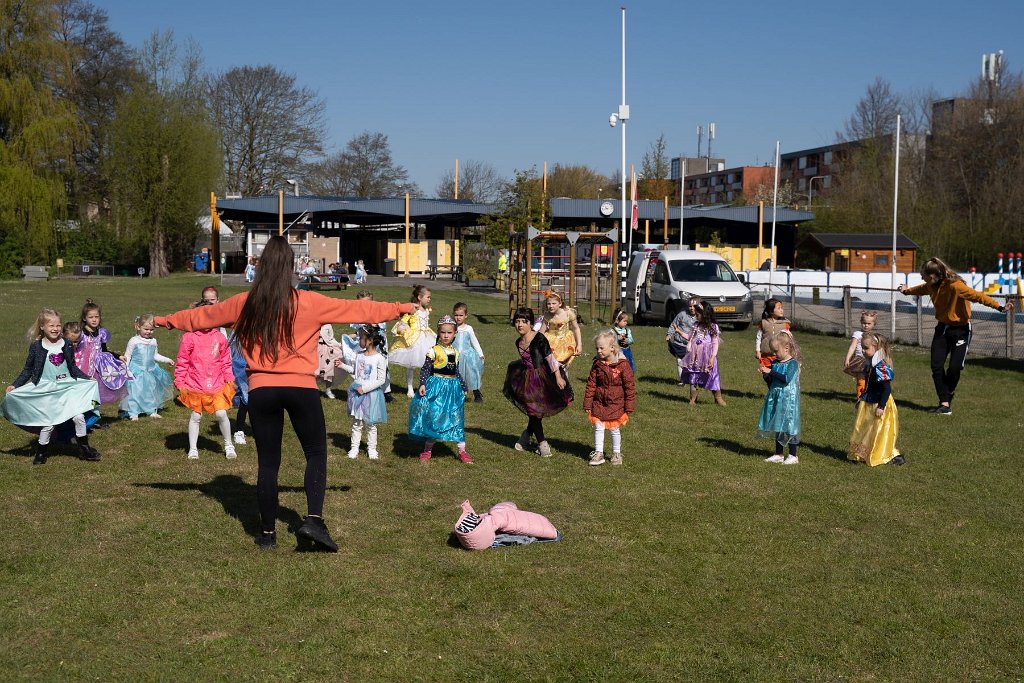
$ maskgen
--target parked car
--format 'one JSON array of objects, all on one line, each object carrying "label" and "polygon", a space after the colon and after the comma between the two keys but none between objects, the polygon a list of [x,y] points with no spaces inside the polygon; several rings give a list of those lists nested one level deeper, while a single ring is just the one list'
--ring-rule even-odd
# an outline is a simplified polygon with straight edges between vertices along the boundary
[{"label": "parked car", "polygon": [[716,318],[720,323],[730,323],[740,330],[748,328],[753,320],[753,301],[748,287],[721,256],[712,252],[688,250],[652,250],[634,254],[627,277],[627,307],[635,318],[668,323],[679,313],[690,297],[697,296],[709,302],[714,309]]}]

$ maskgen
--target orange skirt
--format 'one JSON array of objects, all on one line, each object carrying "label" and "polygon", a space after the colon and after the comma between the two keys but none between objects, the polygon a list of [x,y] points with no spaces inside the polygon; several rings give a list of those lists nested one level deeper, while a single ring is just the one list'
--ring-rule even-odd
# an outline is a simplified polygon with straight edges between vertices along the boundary
[{"label": "orange skirt", "polygon": [[592,425],[596,425],[600,423],[603,424],[606,429],[616,429],[628,423],[629,419],[629,414],[625,413],[620,417],[614,420],[602,420],[594,416],[588,412],[588,417]]},{"label": "orange skirt", "polygon": [[217,391],[210,393],[201,392],[180,387],[178,399],[184,406],[197,413],[214,413],[219,410],[229,410],[232,406],[235,389],[233,384],[227,383]]}]

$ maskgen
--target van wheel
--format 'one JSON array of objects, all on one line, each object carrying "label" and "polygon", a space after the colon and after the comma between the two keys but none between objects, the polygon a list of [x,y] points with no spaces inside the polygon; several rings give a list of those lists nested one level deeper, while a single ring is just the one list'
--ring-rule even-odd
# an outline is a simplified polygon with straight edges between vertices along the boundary
[{"label": "van wheel", "polygon": [[751,326],[751,322],[744,322],[742,323],[735,323],[733,328],[737,331],[745,331]]},{"label": "van wheel", "polygon": [[678,300],[667,302],[666,307],[666,326],[670,325],[682,309],[682,305]]}]

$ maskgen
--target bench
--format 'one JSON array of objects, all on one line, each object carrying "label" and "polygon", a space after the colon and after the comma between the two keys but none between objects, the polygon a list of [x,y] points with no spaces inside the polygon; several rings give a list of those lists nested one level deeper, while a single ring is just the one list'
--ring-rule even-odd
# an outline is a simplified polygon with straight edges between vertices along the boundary
[{"label": "bench", "polygon": [[20,268],[23,275],[23,281],[44,281],[48,279],[48,267],[44,266],[27,265]]},{"label": "bench", "polygon": [[347,276],[334,275],[327,273],[317,273],[310,275],[301,275],[301,281],[309,290],[324,289],[332,289],[339,290],[348,288],[349,281]]},{"label": "bench", "polygon": [[437,276],[442,273],[450,275],[453,280],[462,281],[463,269],[461,265],[430,265],[428,268],[428,276],[430,280],[436,280]]}]

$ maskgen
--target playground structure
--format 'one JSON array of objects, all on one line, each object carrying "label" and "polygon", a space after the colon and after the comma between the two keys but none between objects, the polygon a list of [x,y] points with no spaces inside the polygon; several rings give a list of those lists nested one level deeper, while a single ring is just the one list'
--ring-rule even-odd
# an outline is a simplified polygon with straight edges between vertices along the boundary
[{"label": "playground structure", "polygon": [[1010,251],[1007,255],[1008,259],[1008,269],[1004,276],[1004,253],[998,253],[998,279],[985,288],[986,294],[1015,294],[1019,296],[1022,294],[1022,271],[1024,271],[1024,253]]},{"label": "playground structure", "polygon": [[[618,272],[615,266],[615,253],[618,242],[618,228],[599,233],[592,224],[590,231],[542,231],[530,226],[524,232],[511,232],[509,239],[509,317],[513,316],[516,309],[522,307],[543,310],[543,291],[552,290],[561,294],[566,305],[577,309],[578,316],[580,300],[589,302],[589,322],[601,317],[606,321],[610,318],[617,301]],[[582,264],[578,258],[581,246],[586,259]],[[567,245],[569,253],[563,254]]]}]

